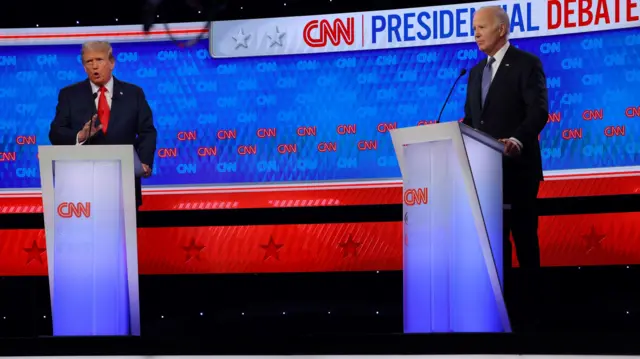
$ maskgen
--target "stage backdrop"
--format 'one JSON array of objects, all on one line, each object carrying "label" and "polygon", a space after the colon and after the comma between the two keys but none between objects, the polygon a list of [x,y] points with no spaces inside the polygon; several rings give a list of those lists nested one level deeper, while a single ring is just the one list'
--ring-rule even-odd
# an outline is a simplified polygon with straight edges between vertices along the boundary
[{"label": "stage backdrop", "polygon": [[[348,14],[215,22],[211,34],[192,48],[178,48],[163,29],[145,35],[138,26],[8,29],[0,31],[0,213],[41,213],[36,145],[48,144],[48,129],[55,112],[58,90],[85,77],[79,57],[81,42],[101,38],[114,42],[117,78],[142,86],[152,107],[160,138],[153,178],[144,181],[145,209],[162,210],[348,205],[400,203],[402,184],[388,132],[390,128],[429,124],[435,120],[450,87],[461,69],[469,69],[484,58],[473,42],[472,13],[483,4],[504,5],[512,20],[511,44],[539,55],[544,65],[549,91],[550,119],[540,138],[546,179],[539,196],[548,197],[630,194],[640,192],[637,178],[640,147],[640,101],[636,95],[640,79],[640,0],[559,1],[522,0]],[[141,272],[146,274],[368,270],[401,269],[401,223],[351,224],[157,229],[140,229]],[[543,265],[640,264],[638,213],[541,217],[540,239]],[[0,232],[0,275],[46,275],[46,252],[43,230]],[[460,80],[443,115],[443,122],[462,119],[467,76]],[[174,38],[186,39],[202,33],[202,23],[170,24]]]},{"label": "stage backdrop", "polygon": [[[388,132],[390,128],[429,124],[436,119],[449,88],[462,69],[469,69],[484,58],[473,42],[472,15],[481,3],[455,6],[320,16],[229,21],[212,24],[212,37],[191,48],[179,49],[160,32],[145,38],[138,27],[122,27],[10,30],[1,35],[0,76],[0,188],[11,189],[39,188],[36,145],[48,144],[48,129],[55,112],[58,90],[84,78],[78,44],[85,40],[106,38],[114,41],[117,78],[142,86],[148,98],[159,132],[157,159],[153,175],[144,185],[177,185],[385,179],[401,177]],[[512,45],[539,55],[546,71],[550,111],[549,122],[540,138],[546,174],[629,171],[640,160],[640,103],[636,94],[640,79],[639,0],[618,0],[579,2],[550,1],[501,1],[511,17]],[[467,75],[459,83],[443,115],[443,122],[462,119]],[[195,36],[194,24],[182,24],[183,36]]]}]

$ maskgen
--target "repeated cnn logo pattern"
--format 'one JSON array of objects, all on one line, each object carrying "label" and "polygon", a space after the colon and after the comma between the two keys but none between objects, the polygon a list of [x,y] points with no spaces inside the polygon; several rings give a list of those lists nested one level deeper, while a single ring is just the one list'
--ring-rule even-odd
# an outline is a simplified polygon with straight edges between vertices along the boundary
[{"label": "repeated cnn logo pattern", "polygon": [[[388,131],[392,128],[428,124],[437,117],[448,89],[462,68],[469,69],[484,58],[473,43],[354,52],[228,59],[211,59],[204,40],[192,49],[178,49],[170,42],[114,43],[117,62],[115,74],[119,78],[142,86],[152,107],[159,134],[154,176],[143,182],[150,185],[176,185],[281,181],[398,178],[400,174]],[[635,95],[640,79],[640,36],[635,28],[593,33],[513,40],[514,45],[539,55],[545,66],[550,112],[548,124],[540,137],[545,170],[579,169],[637,165],[640,151],[640,103]],[[58,89],[85,78],[80,62],[77,45],[4,47],[0,60],[0,186],[4,188],[39,188],[37,145],[47,144],[49,123],[54,116]],[[462,78],[443,113],[443,121],[456,121],[462,118],[467,78]],[[349,38],[349,21],[345,18],[341,23],[317,24],[318,28],[310,33],[316,41],[339,36],[342,41]]]}]

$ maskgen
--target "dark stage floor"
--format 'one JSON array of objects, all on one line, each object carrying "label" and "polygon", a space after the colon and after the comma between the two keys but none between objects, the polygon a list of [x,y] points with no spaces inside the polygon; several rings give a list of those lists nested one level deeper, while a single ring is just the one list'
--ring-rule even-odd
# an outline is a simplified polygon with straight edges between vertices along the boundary
[{"label": "dark stage floor", "polygon": [[[345,273],[178,276],[141,276],[142,336],[188,336],[274,333],[303,335],[310,334],[390,334],[402,332],[402,272],[363,272],[359,273]],[[539,279],[546,289],[545,295],[535,302],[540,304],[538,330],[544,332],[633,332],[640,328],[640,292],[637,287],[640,267],[623,267],[547,268],[540,271]],[[46,277],[1,277],[0,285],[0,337],[25,337],[52,335],[49,301],[48,282]],[[508,283],[507,300],[512,310],[529,311],[521,305],[528,302],[519,297],[518,285],[522,282],[520,270],[514,270]],[[521,326],[519,312],[512,316],[515,328]]]}]

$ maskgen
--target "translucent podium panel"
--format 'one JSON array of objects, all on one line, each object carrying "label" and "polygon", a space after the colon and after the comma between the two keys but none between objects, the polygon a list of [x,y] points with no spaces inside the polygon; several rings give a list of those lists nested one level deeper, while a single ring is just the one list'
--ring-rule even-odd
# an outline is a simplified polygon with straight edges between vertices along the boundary
[{"label": "translucent podium panel", "polygon": [[483,217],[485,226],[487,231],[494,262],[500,279],[501,288],[504,292],[503,241],[503,200],[502,171],[502,153],[498,152],[475,139],[463,134],[463,139],[465,146]]},{"label": "translucent podium panel", "polygon": [[126,335],[130,333],[129,299],[127,287],[127,264],[122,189],[122,177],[120,161],[113,160],[93,161],[54,161],[54,206],[55,210],[53,255],[52,301],[53,335]]},{"label": "translucent podium panel", "polygon": [[470,185],[469,165],[463,158],[452,140],[443,140],[403,145],[404,168],[403,172],[404,250],[403,274],[404,278],[404,333],[464,332],[506,332],[504,313],[499,310],[503,305],[502,294],[496,292],[491,280],[490,271],[495,271],[493,260],[488,267],[483,248],[485,237],[479,230],[473,209],[479,205],[475,189]]}]

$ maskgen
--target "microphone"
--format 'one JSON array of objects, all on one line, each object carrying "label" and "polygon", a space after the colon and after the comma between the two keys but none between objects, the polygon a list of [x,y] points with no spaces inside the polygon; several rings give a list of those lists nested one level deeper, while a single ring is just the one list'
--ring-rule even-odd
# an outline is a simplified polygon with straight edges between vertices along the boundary
[{"label": "microphone", "polygon": [[440,123],[440,120],[443,112],[454,89],[459,79],[466,74],[467,70],[463,68],[460,72],[460,73],[454,82],[444,103],[441,110],[439,115],[435,123],[437,124]]},{"label": "microphone", "polygon": [[[90,122],[89,132],[87,136],[86,144],[89,145],[92,137],[91,135],[91,131],[93,127],[93,114],[90,121]],[[98,92],[96,92],[92,94],[94,102],[95,102],[96,97],[97,99]],[[96,124],[99,124],[99,117],[96,122]],[[96,111],[94,114],[97,113],[97,109]]]}]

